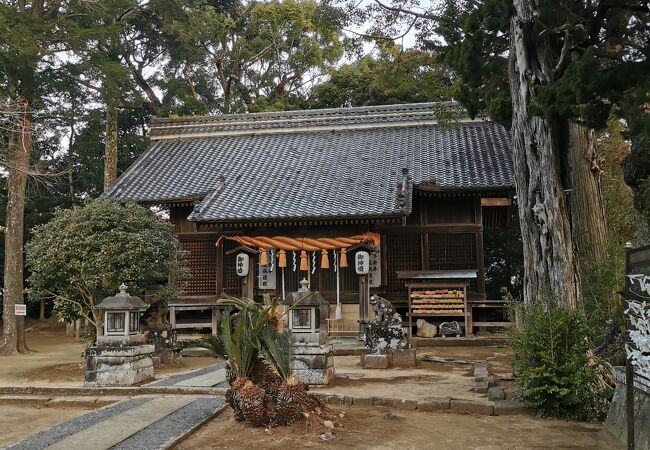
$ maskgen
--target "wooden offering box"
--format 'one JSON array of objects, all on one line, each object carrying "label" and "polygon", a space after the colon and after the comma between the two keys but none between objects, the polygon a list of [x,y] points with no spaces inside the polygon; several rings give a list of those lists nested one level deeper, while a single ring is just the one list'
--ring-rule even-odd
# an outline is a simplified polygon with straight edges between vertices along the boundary
[{"label": "wooden offering box", "polygon": [[413,318],[426,317],[463,317],[466,335],[472,332],[468,328],[467,291],[467,283],[454,283],[418,284],[408,284],[409,308],[409,336],[412,337]]}]

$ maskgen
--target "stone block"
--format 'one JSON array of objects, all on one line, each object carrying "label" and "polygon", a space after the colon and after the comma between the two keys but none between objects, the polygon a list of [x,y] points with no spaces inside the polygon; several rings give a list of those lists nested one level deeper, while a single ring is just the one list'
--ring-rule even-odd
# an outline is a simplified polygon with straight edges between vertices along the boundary
[{"label": "stone block", "polygon": [[356,406],[373,406],[373,398],[371,397],[354,397],[353,404]]},{"label": "stone block", "polygon": [[361,362],[364,369],[387,369],[389,366],[389,356],[384,354],[368,354],[363,357]]},{"label": "stone block", "polygon": [[412,368],[416,366],[416,349],[396,349],[391,351],[390,355],[391,357],[391,364],[393,367]]},{"label": "stone block", "polygon": [[46,403],[45,407],[73,407],[90,408],[95,407],[98,397],[90,396],[77,396],[73,397],[58,397],[53,399]]},{"label": "stone block", "polygon": [[330,383],[335,377],[335,372],[333,367],[325,369],[294,369],[293,374],[302,382],[309,385],[326,385]]},{"label": "stone block", "polygon": [[442,398],[436,397],[429,397],[417,401],[417,410],[428,411],[434,411],[449,410],[451,402],[451,397],[446,397]]},{"label": "stone block", "polygon": [[327,403],[331,404],[340,405],[348,405],[348,406],[352,405],[354,401],[353,397],[339,394],[331,394],[333,395],[329,395],[327,399]]},{"label": "stone block", "polygon": [[489,389],[489,384],[486,382],[476,382],[473,387],[472,390],[479,393],[487,393]]},{"label": "stone block", "polygon": [[491,387],[495,385],[496,384],[495,381],[494,377],[490,376],[486,376],[484,377],[475,377],[475,382],[477,383],[481,382],[482,383],[486,383]]},{"label": "stone block", "polygon": [[152,356],[154,349],[154,345],[143,345],[132,347],[92,347],[88,349],[87,355],[85,381],[85,386],[128,386],[154,379],[154,370]]},{"label": "stone block", "polygon": [[465,413],[485,415],[494,415],[494,405],[486,403],[482,403],[470,400],[466,400],[452,399],[450,405],[450,411],[458,413]]},{"label": "stone block", "polygon": [[[626,443],[627,439],[626,402],[626,386],[624,383],[624,369],[619,369],[617,366],[614,373],[616,381],[616,386],[605,424],[605,428],[617,438],[622,443]],[[650,423],[650,388],[638,382],[635,383],[634,396],[635,448],[644,449],[650,448],[650,428],[647,423]]]},{"label": "stone block", "polygon": [[488,399],[492,401],[496,401],[505,400],[506,397],[504,389],[499,387],[490,387],[487,392],[488,396]]},{"label": "stone block", "polygon": [[403,399],[389,398],[373,397],[373,406],[383,406],[397,409],[408,410],[414,410],[418,407],[418,402],[414,400],[407,400]]},{"label": "stone block", "polygon": [[494,415],[504,415],[523,414],[536,415],[537,411],[533,408],[529,407],[522,403],[517,400],[511,399],[507,400],[495,401],[494,406]]}]

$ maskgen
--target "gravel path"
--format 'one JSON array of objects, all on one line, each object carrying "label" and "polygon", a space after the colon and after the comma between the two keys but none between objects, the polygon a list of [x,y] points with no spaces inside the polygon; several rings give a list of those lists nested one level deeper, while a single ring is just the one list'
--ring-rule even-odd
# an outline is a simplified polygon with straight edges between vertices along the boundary
[{"label": "gravel path", "polygon": [[[181,374],[171,376],[163,380],[153,382],[148,384],[147,386],[171,386],[175,385],[180,382],[185,381],[192,378],[198,377],[223,368],[225,366],[224,363],[219,363],[197,370]],[[220,383],[216,386],[220,387],[224,383]],[[227,388],[227,382],[226,385]]]},{"label": "gravel path", "polygon": [[218,397],[211,397],[209,398],[200,398],[151,425],[111,448],[113,450],[156,449],[166,448],[181,437],[208,418],[212,417],[215,413],[223,408],[225,404],[224,398]]},{"label": "gravel path", "polygon": [[117,403],[97,410],[62,423],[46,430],[39,432],[13,444],[7,447],[7,450],[27,450],[42,449],[89,427],[106,420],[131,409],[139,406],[152,400],[151,398],[138,398],[122,401]]}]

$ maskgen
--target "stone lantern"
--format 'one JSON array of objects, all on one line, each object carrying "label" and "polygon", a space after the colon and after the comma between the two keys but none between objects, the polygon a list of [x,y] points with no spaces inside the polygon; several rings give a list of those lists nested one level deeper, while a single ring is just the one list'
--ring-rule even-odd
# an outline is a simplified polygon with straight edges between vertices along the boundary
[{"label": "stone lantern", "polygon": [[293,373],[304,383],[314,385],[326,385],[334,378],[334,362],[332,345],[326,344],[327,336],[326,320],[329,315],[329,302],[318,292],[313,292],[308,289],[308,281],[304,279],[300,282],[301,286],[298,291],[290,293],[281,303],[291,308],[287,320],[289,329],[293,334],[296,340],[294,347]]},{"label": "stone lantern", "polygon": [[313,292],[308,289],[308,281],[304,279],[300,282],[301,286],[297,292],[290,292],[281,304],[293,307],[288,315],[288,329],[291,331],[298,342],[325,344],[327,337],[327,331],[326,320],[329,314],[329,302],[318,292]]},{"label": "stone lantern", "polygon": [[127,386],[142,382],[153,378],[154,373],[152,355],[154,351],[154,345],[146,345],[146,335],[140,331],[140,314],[148,307],[140,298],[127,293],[127,286],[123,284],[119,287],[119,294],[103,299],[95,308],[103,313],[103,335],[98,335],[96,345],[87,349],[86,353],[87,357],[85,384],[92,386]]},{"label": "stone lantern", "polygon": [[103,311],[104,321],[103,336],[97,336],[97,343],[109,345],[116,344],[123,344],[125,345],[145,343],[145,335],[140,332],[140,314],[146,310],[147,306],[138,296],[132,296],[126,292],[127,286],[123,284],[119,288],[119,293],[114,296],[108,297],[102,300],[99,304],[95,306],[96,310]]}]

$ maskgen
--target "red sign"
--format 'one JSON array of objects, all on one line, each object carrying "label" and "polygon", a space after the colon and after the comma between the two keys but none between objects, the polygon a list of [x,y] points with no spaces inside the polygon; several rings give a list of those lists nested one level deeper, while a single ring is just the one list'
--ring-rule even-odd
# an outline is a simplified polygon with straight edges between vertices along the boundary
[{"label": "red sign", "polygon": [[14,315],[17,316],[26,316],[26,305],[24,304],[15,304],[14,307]]}]

